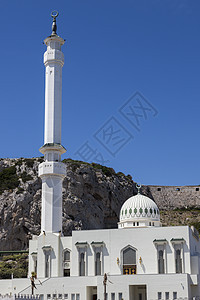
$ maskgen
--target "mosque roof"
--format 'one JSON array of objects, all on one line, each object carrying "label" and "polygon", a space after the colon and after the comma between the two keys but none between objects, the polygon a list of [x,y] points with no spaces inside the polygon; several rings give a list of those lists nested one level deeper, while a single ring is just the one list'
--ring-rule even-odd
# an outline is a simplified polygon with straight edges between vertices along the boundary
[{"label": "mosque roof", "polygon": [[156,204],[153,200],[148,197],[139,193],[136,195],[131,197],[127,200],[125,202],[122,206],[120,212],[120,223],[122,222],[131,221],[135,222],[140,221],[156,222],[156,221],[160,222],[160,215],[159,210]]}]

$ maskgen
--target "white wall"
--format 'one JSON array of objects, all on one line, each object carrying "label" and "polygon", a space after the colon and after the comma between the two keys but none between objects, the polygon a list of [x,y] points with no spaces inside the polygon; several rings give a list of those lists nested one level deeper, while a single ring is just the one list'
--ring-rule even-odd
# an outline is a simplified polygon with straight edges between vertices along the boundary
[{"label": "white wall", "polygon": [[[112,274],[121,274],[122,266],[121,250],[129,244],[137,250],[137,274],[158,274],[157,257],[157,249],[153,242],[156,239],[166,239],[167,241],[166,249],[167,265],[167,273],[175,273],[175,261],[174,248],[170,240],[173,238],[177,238],[181,239],[184,238],[185,242],[183,246],[184,250],[185,273],[191,273],[190,261],[189,238],[189,228],[186,226],[181,226],[177,227],[165,227],[120,229],[104,230],[74,231],[72,235],[72,276],[78,276],[79,262],[77,247],[75,246],[76,242],[88,242],[87,255],[87,272],[88,276],[94,276],[94,252],[91,243],[93,242],[105,242],[105,247],[103,248],[104,266],[104,272]],[[139,261],[140,256],[142,260],[141,265]],[[117,263],[117,258],[119,258],[119,266]]]}]

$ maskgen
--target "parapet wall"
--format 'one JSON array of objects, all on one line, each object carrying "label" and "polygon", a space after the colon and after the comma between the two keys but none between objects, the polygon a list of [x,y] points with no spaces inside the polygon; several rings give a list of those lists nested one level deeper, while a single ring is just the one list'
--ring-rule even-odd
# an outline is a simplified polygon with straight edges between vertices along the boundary
[{"label": "parapet wall", "polygon": [[152,197],[157,204],[160,209],[169,209],[185,207],[185,208],[192,207],[200,207],[200,186],[148,186],[149,192],[152,196]]}]

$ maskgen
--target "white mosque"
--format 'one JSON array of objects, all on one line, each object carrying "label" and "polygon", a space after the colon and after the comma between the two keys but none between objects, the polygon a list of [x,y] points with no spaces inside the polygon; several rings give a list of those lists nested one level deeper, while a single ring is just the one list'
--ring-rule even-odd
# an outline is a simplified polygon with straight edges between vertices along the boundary
[{"label": "white mosque", "polygon": [[[39,175],[42,180],[42,207],[41,234],[32,238],[29,245],[29,278],[5,280],[0,280],[0,294],[10,294],[31,295],[33,289],[35,295],[39,295],[40,299],[87,300],[137,300],[199,299],[200,293],[200,245],[198,232],[194,229],[187,226],[167,227],[161,227],[159,210],[154,201],[140,193],[128,199],[122,206],[119,218],[118,229],[93,230],[81,231],[73,231],[71,236],[62,236],[62,182],[66,172],[65,165],[61,161],[61,154],[65,153],[65,149],[61,144],[61,136],[62,68],[64,64],[64,56],[61,50],[64,40],[57,35],[56,21],[57,13],[53,13],[52,34],[44,40],[47,50],[44,55],[44,64],[46,68],[45,109],[45,130],[44,145],[39,149],[44,155],[45,161],[39,165]],[[36,288],[32,287],[30,277],[35,274],[34,284]]]}]

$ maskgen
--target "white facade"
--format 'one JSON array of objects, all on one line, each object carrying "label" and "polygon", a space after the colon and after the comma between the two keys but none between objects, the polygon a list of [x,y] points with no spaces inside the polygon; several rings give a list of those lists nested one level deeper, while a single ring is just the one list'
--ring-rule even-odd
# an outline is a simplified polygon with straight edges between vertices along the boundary
[{"label": "white facade", "polygon": [[[74,231],[70,237],[63,237],[58,234],[50,233],[45,235],[41,235],[30,241],[29,256],[29,276],[31,276],[31,272],[37,270],[36,289],[34,294],[43,295],[44,299],[59,297],[67,297],[72,300],[76,297],[83,300],[104,299],[103,275],[108,273],[107,289],[108,299],[133,299],[137,300],[150,299],[161,299],[190,298],[200,296],[199,274],[200,266],[199,252],[200,254],[200,244],[197,232],[186,226],[178,226],[176,227],[148,227],[101,230]],[[27,295],[31,293],[30,279],[14,279],[11,281],[0,280],[0,292],[13,292]],[[160,254],[161,250],[163,254],[161,258]],[[181,253],[179,259],[177,253]]]},{"label": "white facade", "polygon": [[[161,227],[159,210],[154,201],[139,193],[126,201],[121,208],[118,229],[78,231],[73,231],[72,236],[66,237],[62,236],[62,182],[66,172],[65,165],[60,162],[61,155],[65,150],[61,143],[61,104],[62,70],[64,59],[61,50],[64,40],[56,35],[55,18],[54,16],[54,29],[51,36],[46,39],[47,51],[44,56],[46,71],[45,116],[45,137],[44,146],[40,149],[45,157],[45,162],[39,165],[39,175],[42,180],[42,208],[41,235],[33,237],[29,244],[29,273],[27,279],[0,280],[0,293],[31,295],[31,284],[30,279],[32,272],[37,274],[35,294],[40,295],[41,299],[90,300],[102,299],[113,300],[153,300],[186,298],[191,299],[200,297],[200,283],[199,279],[200,267],[200,245],[198,232],[194,229],[187,226],[167,227]],[[105,282],[105,273],[108,280]]]}]

